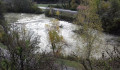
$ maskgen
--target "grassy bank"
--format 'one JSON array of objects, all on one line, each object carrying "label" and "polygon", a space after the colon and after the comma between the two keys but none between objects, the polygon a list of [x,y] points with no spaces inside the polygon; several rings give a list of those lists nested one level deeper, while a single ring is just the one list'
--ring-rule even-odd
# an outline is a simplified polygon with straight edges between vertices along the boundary
[{"label": "grassy bank", "polygon": [[45,13],[46,16],[49,17],[53,17],[57,19],[66,21],[71,22],[73,22],[75,19],[77,14],[73,14],[68,12],[61,12],[53,10],[46,10]]},{"label": "grassy bank", "polygon": [[56,6],[58,4],[37,4],[39,8],[40,7],[50,7],[52,5]]}]

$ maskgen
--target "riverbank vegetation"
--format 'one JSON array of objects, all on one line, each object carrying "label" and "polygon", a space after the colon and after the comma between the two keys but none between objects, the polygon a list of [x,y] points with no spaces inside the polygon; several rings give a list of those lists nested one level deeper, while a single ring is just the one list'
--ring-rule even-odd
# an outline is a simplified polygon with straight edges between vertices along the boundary
[{"label": "riverbank vegetation", "polygon": [[56,11],[51,8],[47,10],[45,10],[45,15],[48,17],[53,17],[57,19],[65,21],[72,22],[75,20],[76,16],[76,14],[74,14],[66,12],[62,12]]},{"label": "riverbank vegetation", "polygon": [[[119,19],[120,18],[119,15],[120,8],[119,10],[120,6],[120,1],[118,0],[99,0],[97,3],[97,7],[99,7],[95,10],[97,10],[96,12],[99,16],[101,20],[102,28],[104,29],[103,31],[109,34],[118,35],[120,35],[120,27],[119,22],[120,24]],[[74,9],[79,10],[86,9],[87,7],[87,5],[83,5],[85,6],[81,5],[86,1],[81,0],[77,3],[80,3],[78,4],[77,5],[75,0],[68,0],[66,1],[60,1],[61,3],[58,2],[58,5],[56,4],[52,6],[53,5],[49,5],[50,8],[51,6],[51,10],[46,10],[45,13],[48,17],[49,16],[55,17],[56,15],[55,16],[56,11],[53,11],[52,8],[55,8],[56,5],[56,8],[69,9],[73,8]],[[68,15],[68,13],[62,12],[60,12],[59,17],[59,18],[64,19],[68,21],[71,21],[69,20],[74,21],[76,17],[76,16],[72,14]],[[69,7],[70,8],[65,8],[65,7]],[[52,13],[49,13],[50,12]]]},{"label": "riverbank vegetation", "polygon": [[[111,58],[109,58],[107,59],[112,61],[105,61],[104,56],[104,52],[103,55],[103,60],[99,60],[98,59],[98,63],[96,60],[94,61],[90,59],[89,60],[92,51],[95,47],[99,47],[101,46],[100,43],[101,39],[99,37],[100,33],[103,29],[102,30],[102,26],[105,26],[101,24],[103,23],[101,20],[101,16],[100,18],[98,13],[97,15],[98,8],[100,7],[97,7],[98,5],[99,0],[89,0],[91,1],[87,1],[85,4],[85,1],[83,5],[86,6],[86,4],[88,4],[86,9],[80,9],[78,14],[78,18],[76,22],[78,24],[82,26],[79,31],[80,35],[83,35],[80,37],[84,37],[82,38],[86,40],[84,41],[88,44],[86,45],[87,49],[86,54],[87,57],[85,61],[85,59],[81,60],[84,62],[82,63],[86,70],[96,70],[96,67],[93,66],[101,62],[102,61],[103,65],[103,66],[102,70],[106,69],[110,70],[111,69],[115,70],[114,69],[114,67],[111,63],[115,64],[116,62],[116,60],[113,60],[116,59],[116,57],[115,57],[110,54],[110,51],[110,50],[105,51],[105,52],[109,52],[109,53],[106,53],[111,56]],[[96,40],[99,41],[98,45],[95,46],[95,43],[94,43]],[[98,70],[101,70],[101,68],[102,64],[101,63],[98,67]],[[94,34],[94,31],[89,30],[92,29],[97,30],[97,33],[96,30]],[[112,59],[112,56],[114,58]],[[85,65],[89,64],[88,65],[88,66]],[[118,45],[117,48],[119,47]],[[113,52],[115,52],[114,50]],[[119,60],[118,61],[119,63]]]},{"label": "riverbank vegetation", "polygon": [[[101,45],[100,46],[101,42],[100,44],[101,38],[100,40],[99,36],[101,32],[107,30],[104,27],[103,16],[102,18],[100,14],[101,12],[99,14],[100,8],[104,5],[99,5],[103,2],[107,3],[109,5],[110,3],[108,2],[114,3],[113,1],[109,1],[109,2],[104,1],[100,2],[99,0],[91,0],[87,1],[87,0],[80,4],[82,6],[86,6],[86,8],[79,8],[81,9],[77,12],[79,12],[74,23],[79,25],[80,26],[82,27],[78,30],[80,32],[77,32],[82,38],[86,44],[85,46],[86,52],[85,57],[81,57],[76,54],[80,54],[79,53],[79,48],[78,51],[74,52],[75,54],[71,55],[70,58],[68,56],[68,60],[78,61],[85,69],[86,70],[102,70],[100,69],[105,70],[103,69],[108,70],[112,70],[117,69],[115,70],[119,69],[119,61],[120,63],[119,56],[120,55],[119,52],[119,45],[115,45],[114,49],[113,51],[107,50],[103,52],[102,57],[100,60],[92,59],[91,56],[94,48],[100,47]],[[50,10],[47,14],[51,16],[52,10]],[[105,55],[106,52],[108,56],[109,55],[110,58],[106,58]],[[115,53],[119,55],[116,55],[117,56],[112,55],[113,53],[117,52]],[[96,41],[100,41],[96,44],[98,45],[95,45]],[[119,29],[119,24],[117,24],[117,25]],[[67,59],[63,57],[61,57],[64,59]],[[114,25],[114,23],[111,24]],[[117,32],[118,34],[120,33],[118,32]],[[113,29],[115,28],[114,26]],[[119,3],[118,1],[117,3]],[[106,10],[105,8],[104,10]],[[103,11],[102,9],[101,11]],[[108,25],[107,27],[109,27]],[[115,65],[117,66],[114,66]]]},{"label": "riverbank vegetation", "polygon": [[6,11],[9,12],[23,13],[30,13],[41,14],[42,12],[42,11],[39,7],[38,9],[37,3],[36,5],[33,1],[32,3],[32,0],[11,0],[4,2],[4,3],[6,7]]},{"label": "riverbank vegetation", "polygon": [[[35,2],[37,2],[39,6],[44,5],[48,7],[58,8],[72,10],[77,10],[77,7],[80,3],[80,1],[76,0],[54,0],[50,1],[46,0],[42,1],[43,0],[39,1],[41,0],[35,0]],[[48,3],[49,3],[49,4],[48,5]]]},{"label": "riverbank vegetation", "polygon": [[57,4],[58,3],[59,4],[53,5],[49,5],[49,7],[60,8],[65,9],[72,10],[76,11],[77,9],[78,4],[79,6],[79,1],[77,0],[61,0],[63,1],[58,0]]},{"label": "riverbank vegetation", "polygon": [[23,31],[20,31],[20,29],[14,26],[13,25],[11,30],[11,25],[6,24],[7,25],[3,25],[6,23],[5,22],[3,14],[4,12],[2,10],[3,6],[1,1],[0,4],[0,70],[55,70],[57,69],[54,64],[55,59],[51,57],[50,54],[46,53],[41,53],[41,54],[34,51],[39,48],[37,47],[38,41],[39,38],[38,37],[34,37],[34,39],[32,39],[33,35],[31,34],[26,33],[25,29],[21,29]]},{"label": "riverbank vegetation", "polygon": [[100,2],[99,5],[98,12],[101,18],[102,24],[102,28],[103,26],[104,31],[111,34],[120,35],[120,0],[110,0],[104,1],[104,0]]}]

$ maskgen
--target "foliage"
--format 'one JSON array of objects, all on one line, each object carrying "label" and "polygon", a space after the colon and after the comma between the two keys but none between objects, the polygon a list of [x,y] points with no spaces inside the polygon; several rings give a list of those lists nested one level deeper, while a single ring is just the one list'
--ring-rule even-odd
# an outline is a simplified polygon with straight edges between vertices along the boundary
[{"label": "foliage", "polygon": [[50,31],[49,34],[51,42],[52,43],[56,43],[61,41],[61,37],[59,37],[58,33],[54,30],[52,31]]},{"label": "foliage", "polygon": [[56,15],[55,14],[55,13],[52,8],[51,6],[50,9],[45,10],[45,15],[49,17]]},{"label": "foliage", "polygon": [[59,8],[72,10],[78,10],[76,9],[77,7],[80,3],[80,1],[76,0],[58,0],[58,3],[56,4],[50,4],[49,7]]},{"label": "foliage", "polygon": [[60,12],[58,11],[56,11],[56,15],[59,16],[60,14]]},{"label": "foliage", "polygon": [[3,12],[3,6],[1,0],[0,2],[0,26],[2,24]]},{"label": "foliage", "polygon": [[72,10],[76,10],[77,6],[78,6],[76,2],[74,1],[76,0],[72,0],[70,4],[71,4],[71,8]]},{"label": "foliage", "polygon": [[3,11],[2,7],[3,9],[2,2],[0,0],[0,41],[2,37],[2,31],[3,33],[1,25],[3,22],[2,21],[3,15]]},{"label": "foliage", "polygon": [[63,43],[62,40],[63,42],[63,37],[58,34],[59,30],[59,22],[56,20],[54,20],[53,23],[53,25],[49,32],[49,39],[51,43],[51,46],[54,56],[56,56],[60,55]]},{"label": "foliage", "polygon": [[31,1],[33,0],[11,0],[11,3],[5,4],[10,6],[7,6],[7,11],[10,12],[16,12],[29,13],[38,13],[36,14],[42,13],[42,10],[38,8],[36,4]]},{"label": "foliage", "polygon": [[[98,46],[100,47],[99,44],[100,40],[101,41],[99,37],[100,34],[102,30],[101,22],[98,14],[97,13],[97,8],[98,10],[97,3],[98,0],[85,0],[83,4],[81,4],[85,6],[88,8],[84,9],[79,10],[79,11],[76,21],[74,23],[79,25],[81,26],[79,30],[80,36],[81,36],[84,43],[84,47],[85,51],[86,51],[84,55],[85,55],[85,57],[81,57],[83,60],[81,62],[86,70],[92,70],[93,68],[92,69],[91,57],[91,53],[97,45]],[[98,41],[98,44],[95,45],[96,41]],[[79,54],[78,51],[77,54]],[[79,52],[79,49],[78,50]],[[86,64],[87,63],[89,64]]]},{"label": "foliage", "polygon": [[[54,11],[51,7],[50,10],[45,10],[45,15],[48,17],[53,17],[60,20],[65,20],[66,21],[73,22],[75,20],[76,16],[77,15],[66,12],[62,12],[58,11],[60,12],[56,11]],[[59,13],[59,17],[58,15]]]},{"label": "foliage", "polygon": [[[54,61],[55,61],[52,56],[48,56],[51,54],[43,53],[38,53],[37,54],[36,49],[38,49],[38,42],[39,44],[38,39],[39,39],[38,37],[34,37],[34,38],[33,40],[33,35],[25,32],[25,30],[23,29],[24,31],[20,31],[20,34],[19,32],[19,28],[18,30],[15,28],[12,29],[14,30],[9,30],[9,33],[6,33],[3,38],[4,43],[2,44],[6,45],[7,49],[6,47],[7,53],[6,51],[6,56],[4,55],[0,55],[1,56],[4,58],[2,58],[0,57],[0,69],[5,70],[53,70],[55,69],[54,65]],[[4,51],[3,54],[5,54]],[[22,30],[21,28],[20,30]],[[53,65],[50,65],[51,64]]]},{"label": "foliage", "polygon": [[2,39],[2,37],[4,34],[3,28],[0,27],[0,43]]},{"label": "foliage", "polygon": [[34,0],[35,2],[39,3],[48,4],[46,3],[54,4],[52,3],[56,3],[60,0]]},{"label": "foliage", "polygon": [[39,7],[35,4],[33,4],[31,8],[31,13],[41,14],[42,13],[42,9],[38,8]]},{"label": "foliage", "polygon": [[[80,35],[85,43],[84,48],[85,46],[86,51],[85,56],[86,54],[85,58],[78,57],[79,62],[84,65],[85,70],[97,70],[101,69],[110,70],[114,69],[114,65],[117,66],[115,65],[119,66],[119,51],[118,49],[114,49],[114,51],[109,51],[111,50],[106,51],[107,53],[110,57],[111,58],[105,59],[103,57],[103,60],[94,60],[90,59],[92,50],[98,45],[95,44],[98,40],[98,43],[96,44],[100,44],[99,40],[100,42],[101,40],[99,38],[100,33],[103,29],[102,28],[103,25],[105,28],[110,27],[112,26],[113,27],[112,25],[117,25],[115,26],[119,27],[119,23],[118,25],[113,23],[111,24],[110,25],[111,20],[113,22],[114,22],[113,19],[118,19],[116,20],[117,22],[119,18],[115,18],[113,18],[117,16],[118,17],[119,13],[118,14],[119,6],[120,4],[116,4],[120,2],[119,1],[111,0],[112,1],[111,3],[109,2],[104,2],[106,1],[99,2],[99,0],[84,0],[85,1],[81,4],[87,7],[86,9],[79,10],[79,12],[75,23],[81,26],[79,30]],[[109,21],[110,21],[108,24],[107,22],[107,26],[104,26],[103,20],[107,20],[106,19]],[[103,19],[102,14],[104,14],[104,17],[108,17],[105,19]],[[109,12],[110,10],[109,17],[105,14],[108,14],[108,10]],[[117,53],[116,57],[115,55],[114,57],[113,53]],[[109,18],[111,17],[111,19],[107,19]],[[102,21],[101,23],[101,19],[102,17]],[[101,63],[98,61],[102,61]],[[116,27],[113,28],[116,29]],[[76,54],[78,53],[79,55],[78,51]],[[100,11],[97,10],[102,10]],[[118,60],[118,65],[117,63]],[[86,1],[86,3],[84,2]],[[113,62],[113,66],[112,64]],[[98,67],[97,65],[98,63]],[[113,3],[113,6],[112,4]],[[99,46],[100,48],[100,45]],[[78,50],[79,52],[79,49]],[[115,63],[117,64],[114,64]]]},{"label": "foliage", "polygon": [[0,17],[4,11],[4,7],[2,2],[0,0]]},{"label": "foliage", "polygon": [[109,10],[111,6],[110,2],[102,1],[98,3],[98,13],[101,15]]},{"label": "foliage", "polygon": [[3,14],[5,11],[4,10],[4,6],[2,2],[0,0],[0,41],[2,37],[2,35],[5,34],[3,33],[7,31],[6,28],[7,30],[6,25],[7,25],[4,18]]},{"label": "foliage", "polygon": [[98,11],[102,21],[102,26],[105,32],[112,34],[119,35],[120,35],[120,23],[119,25],[120,21],[120,0],[111,0],[103,3],[105,4],[102,6],[101,4],[100,7],[99,11]]},{"label": "foliage", "polygon": [[[39,53],[35,52],[38,47],[38,42],[39,44],[38,40],[39,38],[35,36],[33,40],[33,35],[28,33],[25,33],[27,32],[23,29],[20,29],[16,27],[10,27],[13,25],[8,25],[6,24],[3,16],[2,5],[1,5],[2,3],[0,2],[0,37],[1,35],[0,42],[0,70],[56,70],[54,63],[55,60],[54,59],[50,54],[44,53]],[[24,30],[22,31],[19,30]],[[8,28],[9,27],[11,28]]]}]

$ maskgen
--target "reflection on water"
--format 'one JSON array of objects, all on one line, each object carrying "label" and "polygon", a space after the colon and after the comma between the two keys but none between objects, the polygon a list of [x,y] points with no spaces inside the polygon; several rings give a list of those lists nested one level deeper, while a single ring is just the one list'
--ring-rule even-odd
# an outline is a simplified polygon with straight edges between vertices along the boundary
[{"label": "reflection on water", "polygon": [[[34,35],[36,35],[40,36],[40,45],[39,43],[40,49],[37,51],[42,52],[40,51],[45,51],[49,52],[51,51],[50,46],[48,31],[48,27],[47,29],[46,25],[51,25],[49,26],[53,25],[51,21],[55,19],[53,18],[44,17],[46,16],[43,14],[39,15],[29,14],[11,13],[7,13],[5,16],[6,19],[8,23],[16,23],[17,25],[21,24],[19,25],[24,25],[22,26],[26,28],[26,30],[27,30],[34,33]],[[66,55],[72,54],[73,52],[80,56],[84,56],[85,51],[84,48],[84,44],[85,44],[82,40],[82,38],[72,31],[79,29],[78,28],[80,27],[71,23],[69,23],[65,21],[59,21],[59,26],[63,26],[60,29],[59,34],[63,36],[64,40],[64,42],[67,44],[63,46],[65,48],[62,50],[62,54],[63,53]],[[92,53],[92,57],[99,58],[102,56],[102,51],[105,51],[105,49],[111,49],[112,51],[113,47],[112,45],[107,43],[106,41],[109,39],[114,38],[113,36],[110,36],[103,33],[103,34],[100,35],[99,37],[100,37],[102,41],[100,42],[96,42],[96,44],[100,44],[100,46],[94,48],[93,52]],[[115,41],[111,42],[114,43],[114,42]]]}]

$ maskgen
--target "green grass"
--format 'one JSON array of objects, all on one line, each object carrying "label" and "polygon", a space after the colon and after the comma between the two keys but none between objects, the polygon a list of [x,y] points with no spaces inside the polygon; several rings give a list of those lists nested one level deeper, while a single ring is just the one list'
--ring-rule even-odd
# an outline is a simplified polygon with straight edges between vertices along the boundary
[{"label": "green grass", "polygon": [[48,7],[50,5],[58,5],[56,4],[38,4],[39,7]]},{"label": "green grass", "polygon": [[66,66],[75,68],[79,70],[83,70],[83,67],[79,62],[73,61],[63,59],[58,59],[57,62],[59,64],[67,65]]},{"label": "green grass", "polygon": [[39,7],[48,7],[49,4],[38,4]]},{"label": "green grass", "polygon": [[[38,4],[37,3],[38,7],[48,7],[49,5],[56,6],[57,4]],[[62,4],[58,4],[59,5],[60,5]]]}]

